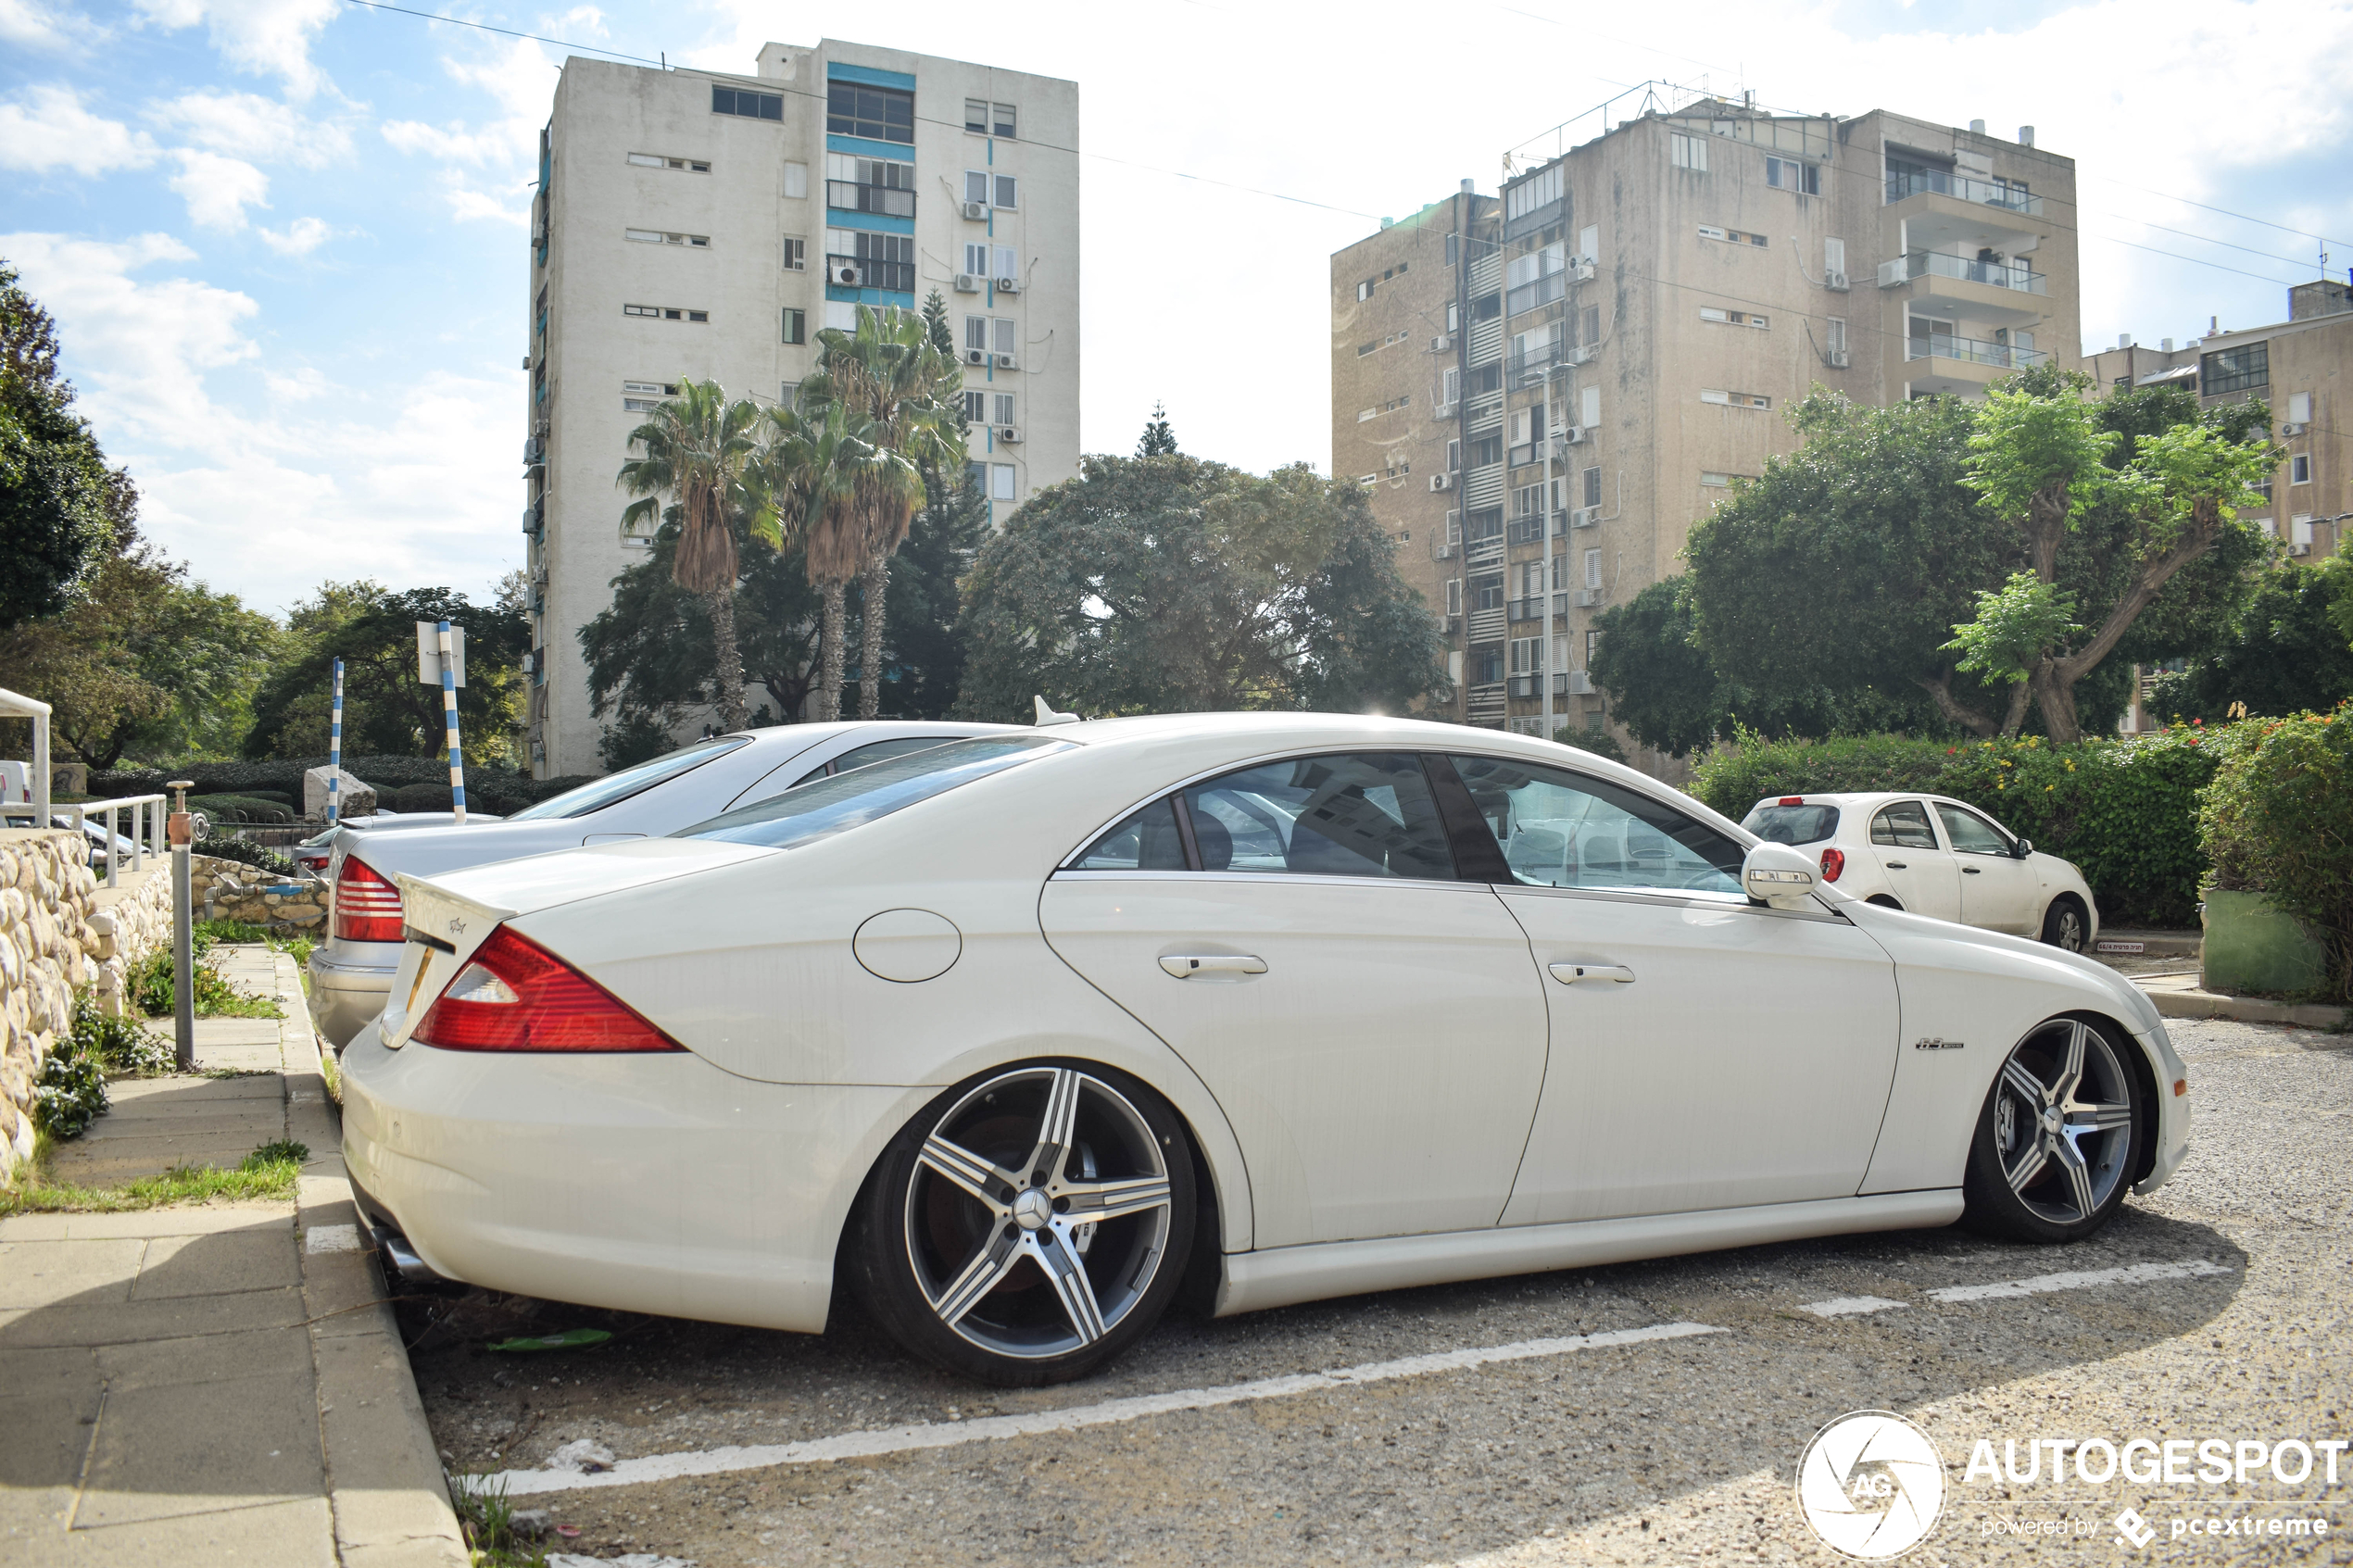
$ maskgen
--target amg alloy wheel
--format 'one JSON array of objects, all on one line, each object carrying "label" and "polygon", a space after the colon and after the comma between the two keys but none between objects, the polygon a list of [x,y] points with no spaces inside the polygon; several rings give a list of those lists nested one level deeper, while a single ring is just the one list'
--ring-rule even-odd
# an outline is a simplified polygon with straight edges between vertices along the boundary
[{"label": "amg alloy wheel", "polygon": [[869,1302],[901,1345],[952,1370],[998,1384],[1036,1385],[1080,1377],[1148,1331],[1177,1287],[1191,1246],[1194,1199],[1190,1150],[1177,1118],[1143,1086],[1107,1069],[1041,1063],[1001,1072],[940,1097],[896,1140],[879,1167],[855,1248],[857,1270]]},{"label": "amg alloy wheel", "polygon": [[1967,1218],[1976,1227],[2021,1239],[2054,1242],[2077,1240],[2098,1230],[2121,1204],[2137,1154],[2142,1115],[2140,1081],[2100,1026],[2063,1017],[2043,1024],[2014,1047],[1988,1094],[1974,1140],[1966,1181]]}]

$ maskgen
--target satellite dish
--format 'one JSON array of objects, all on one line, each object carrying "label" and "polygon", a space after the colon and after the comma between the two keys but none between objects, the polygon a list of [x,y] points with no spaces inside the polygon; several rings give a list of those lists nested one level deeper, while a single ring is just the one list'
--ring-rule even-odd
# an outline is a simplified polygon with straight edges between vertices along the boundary
[{"label": "satellite dish", "polygon": [[1074,712],[1062,712],[1054,710],[1039,694],[1035,698],[1035,726],[1041,727],[1078,722],[1081,717]]}]

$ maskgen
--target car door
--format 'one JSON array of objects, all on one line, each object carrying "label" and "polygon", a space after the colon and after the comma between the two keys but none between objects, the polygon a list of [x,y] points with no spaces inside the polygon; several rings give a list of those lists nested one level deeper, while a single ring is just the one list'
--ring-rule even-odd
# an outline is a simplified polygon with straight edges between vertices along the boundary
[{"label": "car door", "polygon": [[2033,934],[2038,880],[2029,863],[2014,854],[2012,841],[2002,830],[1970,808],[1940,799],[1934,807],[1959,867],[1961,921],[1969,925],[2014,934]]},{"label": "car door", "polygon": [[1492,1227],[1504,1209],[1544,1077],[1545,1008],[1523,933],[1486,885],[1458,880],[1422,762],[1408,753],[1345,753],[1290,758],[1231,771],[1164,797],[1116,826],[1052,876],[1040,897],[1040,921],[1051,945],[1081,974],[1158,1035],[1203,1080],[1225,1111],[1248,1161],[1258,1247]]},{"label": "car door", "polygon": [[1872,814],[1868,827],[1872,852],[1881,867],[1889,889],[1905,909],[1947,921],[1959,922],[1961,901],[1959,869],[1952,855],[1942,847],[1926,805],[1919,800],[1903,800],[1886,804]]},{"label": "car door", "polygon": [[1894,1075],[1900,1022],[1892,960],[1867,935],[1827,909],[1788,911],[1752,907],[1738,881],[1743,847],[1713,828],[1635,789],[1577,771],[1464,753],[1446,759],[1462,781],[1455,799],[1503,853],[1491,866],[1502,901],[1526,930],[1549,1009],[1550,1068],[1505,1223],[1577,1221],[1836,1198],[1855,1194],[1867,1173]]}]

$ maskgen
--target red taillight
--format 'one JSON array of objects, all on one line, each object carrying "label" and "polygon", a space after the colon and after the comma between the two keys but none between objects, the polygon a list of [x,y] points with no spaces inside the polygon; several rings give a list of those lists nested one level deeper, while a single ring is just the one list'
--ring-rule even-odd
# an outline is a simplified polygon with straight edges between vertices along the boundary
[{"label": "red taillight", "polygon": [[430,1008],[411,1036],[417,1043],[454,1050],[573,1052],[674,1051],[684,1049],[604,988],[529,939],[501,925],[484,942]]},{"label": "red taillight", "polygon": [[1820,866],[1825,881],[1835,883],[1842,874],[1845,861],[1844,852],[1835,847],[1826,847],[1820,853]]},{"label": "red taillight", "polygon": [[336,939],[396,944],[404,941],[402,898],[397,887],[356,855],[346,853],[333,895],[334,920],[333,932]]},{"label": "red taillight", "polygon": [[1786,807],[1801,806],[1806,803],[1803,797],[1787,797],[1779,798],[1778,804]]}]

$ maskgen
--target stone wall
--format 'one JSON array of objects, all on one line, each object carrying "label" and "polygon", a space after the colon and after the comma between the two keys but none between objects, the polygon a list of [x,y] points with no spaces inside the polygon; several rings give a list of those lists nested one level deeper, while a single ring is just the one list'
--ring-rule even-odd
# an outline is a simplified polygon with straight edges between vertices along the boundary
[{"label": "stone wall", "polygon": [[117,1017],[128,1010],[128,973],[132,966],[154,950],[170,946],[172,919],[170,866],[168,853],[146,855],[143,871],[119,868],[117,888],[106,887],[102,873],[93,872],[95,882],[88,921],[92,935],[88,950],[94,961],[93,981],[103,1012]]},{"label": "stone wall", "polygon": [[[229,859],[192,854],[192,909],[197,919],[233,920],[285,933],[309,932],[323,936],[328,900],[326,882],[307,873],[282,875]],[[268,890],[279,887],[296,887],[299,891],[281,894]]]},{"label": "stone wall", "polygon": [[82,862],[84,840],[76,833],[0,829],[0,1183],[10,1183],[33,1152],[34,1131],[30,1116],[34,1086],[54,1044],[69,1029],[74,991],[92,982],[97,937],[91,925],[96,880]]}]

